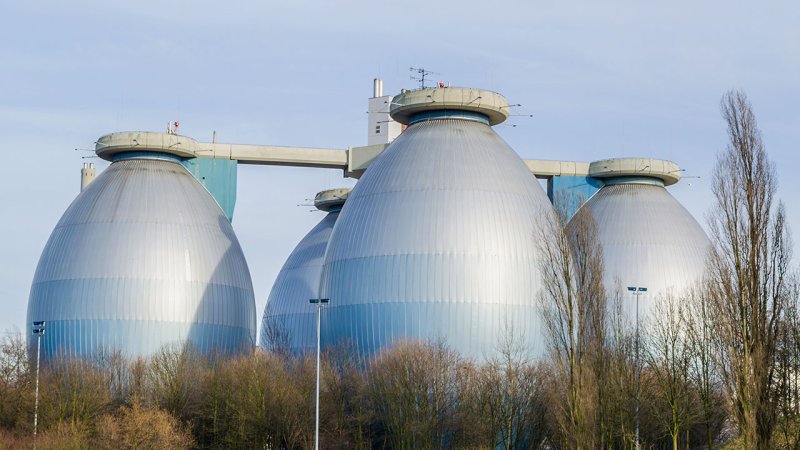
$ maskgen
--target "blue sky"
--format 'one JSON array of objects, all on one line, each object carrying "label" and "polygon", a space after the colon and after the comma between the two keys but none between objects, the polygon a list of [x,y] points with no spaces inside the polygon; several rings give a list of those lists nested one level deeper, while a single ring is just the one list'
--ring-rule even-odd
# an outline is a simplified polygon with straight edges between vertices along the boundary
[{"label": "blue sky", "polygon": [[[206,141],[216,129],[218,141],[341,148],[366,144],[366,104],[374,77],[384,78],[386,94],[414,85],[407,68],[418,65],[439,73],[433,80],[499,91],[519,107],[509,123],[495,128],[523,158],[589,160],[621,156],[649,156],[674,160],[686,170],[687,179],[669,190],[703,223],[712,202],[709,184],[715,154],[725,146],[725,129],[719,115],[719,97],[730,88],[744,89],[751,98],[770,155],[778,169],[780,193],[795,229],[800,229],[800,201],[796,182],[800,121],[800,6],[793,2],[679,1],[657,4],[633,1],[585,2],[547,1],[511,2],[343,2],[277,1],[248,2],[170,1],[110,2],[106,1],[30,2],[0,0],[0,143],[5,169],[0,179],[0,201],[5,206],[0,231],[0,331],[24,328],[27,298],[36,263],[53,226],[79,190],[79,168],[84,161],[107,167],[98,159],[82,159],[99,136],[118,130],[162,130],[168,120],[181,120],[180,133]],[[318,190],[352,184],[337,171],[279,167],[242,166],[239,171],[239,194],[234,224],[252,271],[259,317],[274,278],[295,244],[323,215],[304,205]]]}]

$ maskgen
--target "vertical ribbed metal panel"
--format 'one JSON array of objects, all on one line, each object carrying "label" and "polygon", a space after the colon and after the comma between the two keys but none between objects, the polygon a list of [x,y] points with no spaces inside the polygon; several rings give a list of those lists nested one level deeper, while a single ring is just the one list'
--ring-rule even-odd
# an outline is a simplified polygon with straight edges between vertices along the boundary
[{"label": "vertical ribbed metal panel", "polygon": [[539,288],[537,239],[540,235],[538,219],[552,211],[548,198],[519,157],[487,124],[472,120],[438,119],[412,124],[374,161],[349,196],[333,231],[324,262],[320,295],[331,299],[323,314],[323,341],[327,346],[345,340],[366,358],[399,339],[443,340],[460,353],[480,359],[493,355],[505,334],[512,333],[523,338],[534,353],[541,350],[541,324],[537,302]]},{"label": "vertical ribbed metal panel", "polygon": [[643,316],[649,313],[658,297],[669,292],[679,295],[688,287],[696,286],[705,269],[705,259],[711,242],[694,217],[662,186],[632,182],[605,186],[586,202],[583,207],[591,212],[597,224],[599,240],[603,246],[606,290],[622,289],[624,311],[632,318],[635,313],[635,301],[625,290],[627,286],[639,286],[648,288],[647,293],[641,297],[640,312]]},{"label": "vertical ribbed metal panel", "polygon": [[121,350],[130,357],[150,355],[164,344],[190,343],[203,352],[236,352],[250,349],[254,343],[256,319],[253,289],[247,264],[230,223],[213,198],[184,167],[174,162],[146,159],[131,159],[113,163],[70,205],[56,226],[42,254],[33,280],[28,309],[28,322],[45,319],[47,326],[42,346],[44,356],[92,357],[103,351]]},{"label": "vertical ribbed metal panel", "polygon": [[260,333],[260,345],[267,348],[277,345],[288,344],[290,350],[299,353],[314,350],[316,346],[316,306],[309,303],[309,299],[319,298],[319,285],[324,255],[331,233],[339,213],[335,211],[327,214],[300,242],[293,251],[277,276],[266,305],[263,316]]}]

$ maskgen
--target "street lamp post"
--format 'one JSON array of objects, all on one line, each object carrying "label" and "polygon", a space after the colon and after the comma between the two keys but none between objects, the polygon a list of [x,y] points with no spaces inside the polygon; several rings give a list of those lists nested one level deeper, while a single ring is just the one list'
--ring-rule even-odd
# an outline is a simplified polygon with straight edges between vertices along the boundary
[{"label": "street lamp post", "polygon": [[319,394],[320,390],[320,352],[321,316],[321,310],[324,304],[328,303],[330,299],[321,298],[317,299],[310,299],[309,302],[317,305],[317,343],[316,366],[316,386],[315,431],[315,450],[319,450],[319,408],[320,398]]},{"label": "street lamp post", "polygon": [[37,342],[37,363],[36,370],[35,393],[34,427],[33,435],[34,437],[34,442],[37,435],[38,427],[38,416],[39,394],[39,383],[40,361],[41,339],[45,332],[46,321],[34,321],[32,324],[32,331],[35,336],[36,334]]},{"label": "street lamp post", "polygon": [[640,419],[640,365],[639,342],[639,306],[640,296],[647,291],[647,287],[627,287],[627,290],[631,292],[636,298],[636,321],[635,344],[636,363],[635,372],[635,385],[636,393],[635,398],[636,402],[635,409],[635,444],[636,450],[640,450],[640,435],[639,431]]}]

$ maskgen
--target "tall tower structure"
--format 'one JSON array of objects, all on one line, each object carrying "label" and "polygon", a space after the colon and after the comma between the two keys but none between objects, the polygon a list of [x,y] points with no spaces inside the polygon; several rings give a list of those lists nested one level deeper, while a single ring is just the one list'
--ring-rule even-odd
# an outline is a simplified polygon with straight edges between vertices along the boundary
[{"label": "tall tower structure", "polygon": [[390,109],[393,100],[393,96],[387,95],[383,95],[383,81],[377,78],[373,80],[373,95],[368,101],[368,145],[390,144],[402,131],[404,125],[392,119],[390,115]]}]

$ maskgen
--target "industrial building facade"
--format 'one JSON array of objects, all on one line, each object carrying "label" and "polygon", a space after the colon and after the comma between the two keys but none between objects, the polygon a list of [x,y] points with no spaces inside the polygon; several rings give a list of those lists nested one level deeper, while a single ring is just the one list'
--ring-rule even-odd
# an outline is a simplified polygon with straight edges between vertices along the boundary
[{"label": "industrial building facade", "polygon": [[[554,213],[550,200],[566,190],[589,201],[575,203],[595,216],[604,253],[607,287],[632,283],[650,286],[650,297],[691,287],[700,274],[709,241],[696,221],[664,188],[678,181],[680,169],[672,162],[641,158],[612,159],[589,163],[523,160],[491,128],[508,117],[509,103],[498,93],[477,89],[444,87],[406,91],[395,97],[383,96],[379,79],[370,103],[370,127],[386,125],[370,136],[369,145],[345,150],[203,143],[169,132],[114,133],[98,139],[96,153],[113,164],[95,179],[84,170],[83,190],[59,221],[40,259],[29,298],[28,320],[48,323],[43,345],[45,357],[90,357],[104,351],[120,351],[129,356],[146,356],[169,344],[191,344],[203,352],[231,354],[250,350],[256,343],[255,297],[247,265],[230,223],[235,202],[236,164],[267,164],[335,168],[359,180],[352,192],[337,190],[320,193],[315,204],[329,214],[296,246],[277,278],[263,315],[259,343],[264,346],[286,346],[297,353],[309,350],[316,337],[314,297],[329,300],[322,312],[322,345],[349,344],[364,359],[402,339],[443,342],[463,354],[479,360],[492,357],[510,335],[525,342],[534,354],[543,353],[539,267],[542,262],[538,244],[546,221]],[[546,193],[536,177],[549,179]]]}]

